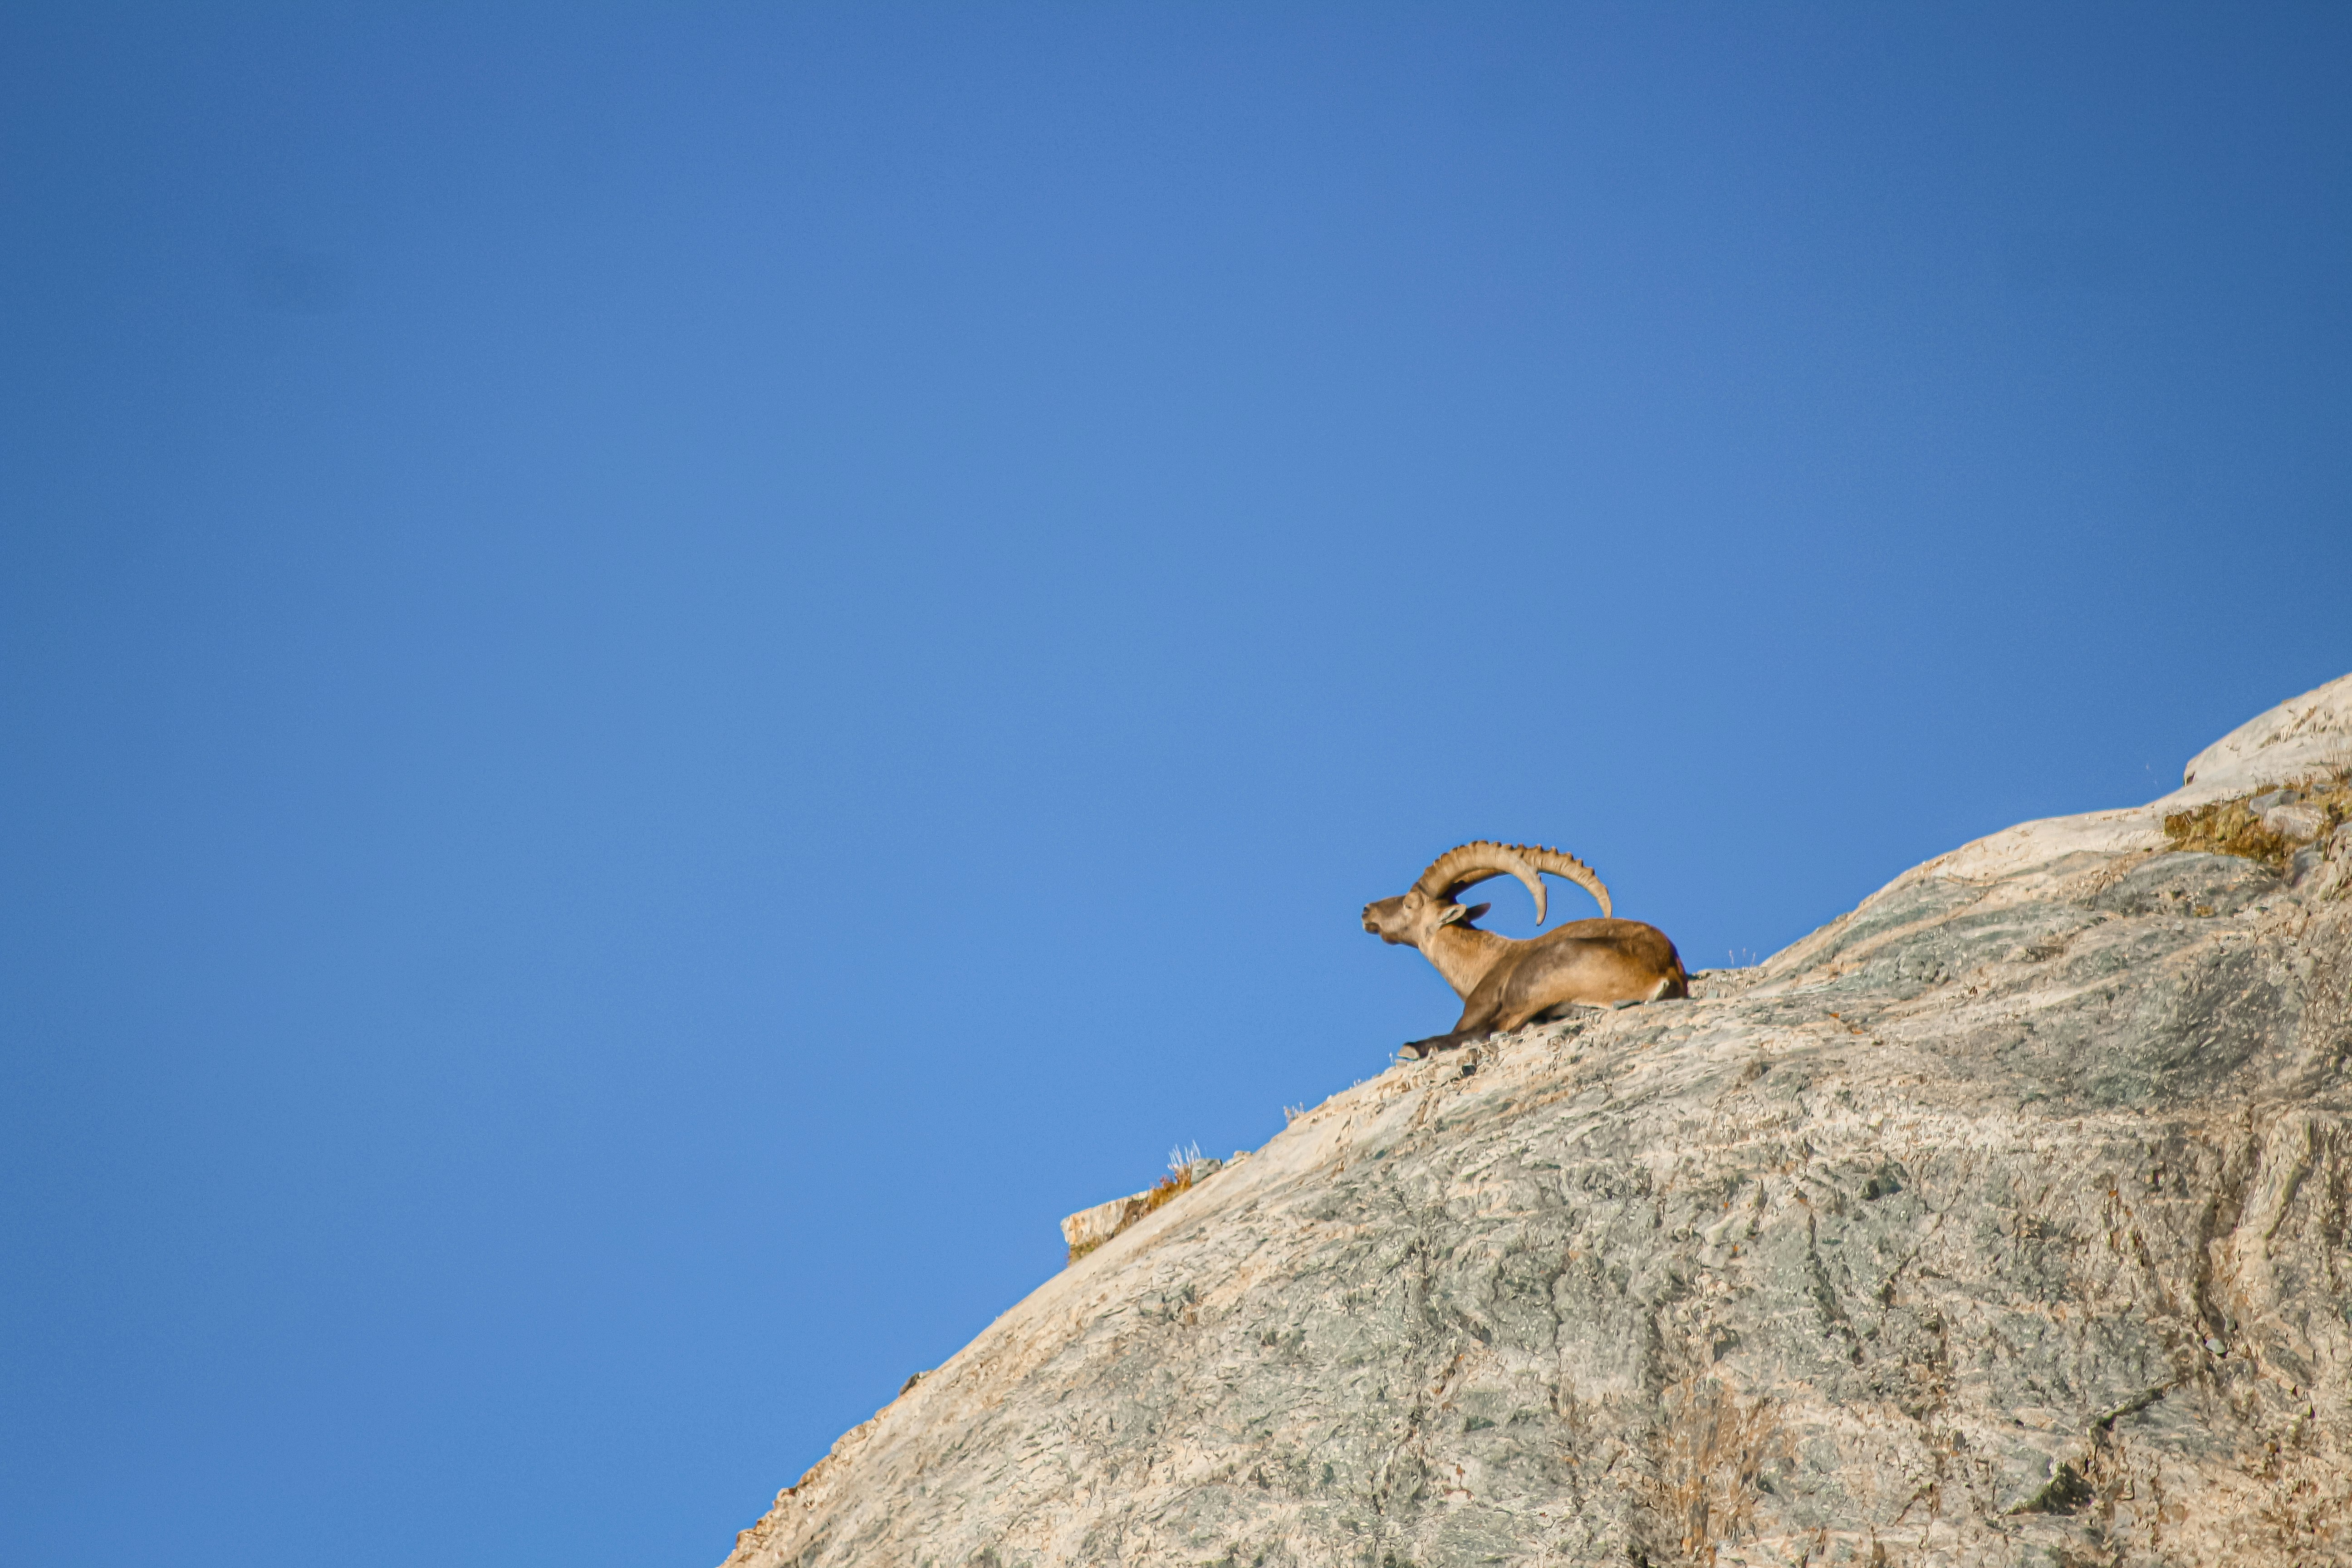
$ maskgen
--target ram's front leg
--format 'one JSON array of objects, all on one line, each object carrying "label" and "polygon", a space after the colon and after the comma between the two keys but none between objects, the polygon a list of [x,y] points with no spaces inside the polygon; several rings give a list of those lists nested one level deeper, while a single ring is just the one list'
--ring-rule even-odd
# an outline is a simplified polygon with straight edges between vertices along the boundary
[{"label": "ram's front leg", "polygon": [[1417,1058],[1424,1058],[1434,1051],[1450,1049],[1474,1043],[1494,1033],[1497,1008],[1495,1003],[1475,993],[1454,1029],[1446,1034],[1407,1043],[1402,1048]]}]

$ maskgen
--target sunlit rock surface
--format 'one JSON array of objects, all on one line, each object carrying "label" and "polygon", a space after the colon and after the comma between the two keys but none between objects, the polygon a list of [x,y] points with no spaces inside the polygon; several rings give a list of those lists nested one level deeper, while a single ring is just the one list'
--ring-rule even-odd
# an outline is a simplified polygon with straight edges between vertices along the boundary
[{"label": "sunlit rock surface", "polygon": [[2346,1244],[2352,1181],[2352,825],[2261,809],[2312,835],[2284,868],[2170,847],[2165,816],[2352,766],[2352,678],[2265,714],[2202,754],[2185,791],[2150,806],[2018,827],[1927,863],[1758,969],[1703,976],[1694,998],[1543,1026],[1385,1074],[1337,1097],[1046,1283],[836,1447],[740,1539],[730,1565],[880,1565],[1608,1563],[2295,1564],[2352,1561],[2352,1298]]}]

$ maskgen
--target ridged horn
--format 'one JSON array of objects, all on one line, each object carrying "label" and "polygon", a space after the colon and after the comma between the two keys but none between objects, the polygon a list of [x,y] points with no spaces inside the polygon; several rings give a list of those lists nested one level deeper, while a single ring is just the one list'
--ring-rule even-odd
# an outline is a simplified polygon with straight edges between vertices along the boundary
[{"label": "ridged horn", "polygon": [[1604,917],[1612,917],[1612,903],[1609,891],[1592,869],[1572,855],[1548,847],[1523,845],[1508,847],[1511,852],[1526,862],[1540,870],[1561,876],[1579,884],[1597,900]]},{"label": "ridged horn", "polygon": [[1547,906],[1546,890],[1536,868],[1517,848],[1491,841],[1475,841],[1454,847],[1440,857],[1420,878],[1414,886],[1429,896],[1449,898],[1463,889],[1499,875],[1511,874],[1528,888],[1537,906],[1537,924],[1541,925]]}]

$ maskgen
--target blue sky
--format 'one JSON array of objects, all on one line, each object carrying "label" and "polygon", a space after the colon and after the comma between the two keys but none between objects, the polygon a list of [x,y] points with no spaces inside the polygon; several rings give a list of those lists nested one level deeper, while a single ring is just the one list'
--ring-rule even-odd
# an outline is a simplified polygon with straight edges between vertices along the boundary
[{"label": "blue sky", "polygon": [[1434,972],[1360,932],[1355,911],[1470,837],[1558,843],[1703,966],[1780,948],[1925,857],[2019,819],[2151,798],[2195,751],[2253,712],[2352,668],[2352,20],[2338,7],[9,7],[0,39],[0,1495],[11,1562],[188,1563],[715,1563],[781,1484],[1059,1266],[1058,1216],[1148,1183],[1174,1142],[1245,1148],[1454,1016]]}]

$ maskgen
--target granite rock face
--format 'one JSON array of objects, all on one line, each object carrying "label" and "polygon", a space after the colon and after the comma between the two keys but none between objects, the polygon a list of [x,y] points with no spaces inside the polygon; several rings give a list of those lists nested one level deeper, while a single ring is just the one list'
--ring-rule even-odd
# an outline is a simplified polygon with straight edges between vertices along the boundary
[{"label": "granite rock face", "polygon": [[2023,826],[1927,863],[1759,968],[1703,975],[1692,998],[1548,1025],[1384,1073],[1302,1116],[1248,1161],[1210,1176],[1050,1280],[835,1448],[740,1540],[730,1568],[1088,1564],[2302,1564],[2352,1560],[2352,828],[2317,821],[2284,876],[2248,858],[2174,848],[2165,817],[2352,766],[2352,677],[2258,719],[2205,753],[2185,790],[2144,808]]}]

